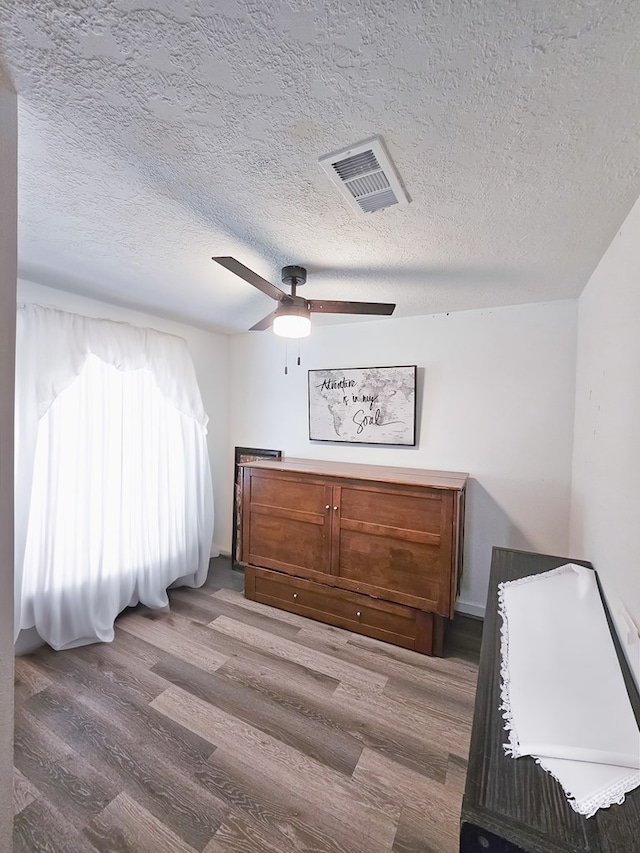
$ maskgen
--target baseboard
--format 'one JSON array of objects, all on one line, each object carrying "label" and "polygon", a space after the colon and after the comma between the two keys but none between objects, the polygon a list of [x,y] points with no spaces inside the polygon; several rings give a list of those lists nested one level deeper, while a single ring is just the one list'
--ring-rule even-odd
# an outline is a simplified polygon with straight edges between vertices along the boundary
[{"label": "baseboard", "polygon": [[28,629],[22,629],[19,633],[14,645],[14,655],[19,656],[27,654],[44,645],[45,641],[41,638],[34,626],[33,627]]},{"label": "baseboard", "polygon": [[460,613],[473,616],[484,620],[486,608],[487,607],[470,602],[466,602],[460,600],[456,602],[455,610]]},{"label": "baseboard", "polygon": [[217,554],[214,556],[220,556],[230,558],[231,556],[231,551],[223,548],[219,548],[218,550],[217,548]]}]

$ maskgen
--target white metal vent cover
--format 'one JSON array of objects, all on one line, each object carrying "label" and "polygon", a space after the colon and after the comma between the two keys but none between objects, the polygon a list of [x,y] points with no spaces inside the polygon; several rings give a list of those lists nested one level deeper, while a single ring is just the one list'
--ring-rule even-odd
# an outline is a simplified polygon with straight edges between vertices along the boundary
[{"label": "white metal vent cover", "polygon": [[406,207],[409,203],[409,199],[401,184],[400,179],[380,137],[376,136],[318,159],[322,168],[348,201],[349,205],[361,214],[373,213],[395,205]]}]

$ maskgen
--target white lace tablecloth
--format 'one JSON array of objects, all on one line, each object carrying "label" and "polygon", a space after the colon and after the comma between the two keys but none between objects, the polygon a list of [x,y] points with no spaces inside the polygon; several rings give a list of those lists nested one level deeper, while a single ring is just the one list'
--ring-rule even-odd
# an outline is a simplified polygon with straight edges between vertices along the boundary
[{"label": "white lace tablecloth", "polygon": [[622,802],[626,794],[640,784],[640,733],[631,706],[593,571],[573,564],[568,564],[552,571],[499,585],[499,611],[502,618],[501,648],[502,710],[508,735],[505,751],[515,758],[529,754],[561,784],[572,808],[590,818],[599,808]]}]

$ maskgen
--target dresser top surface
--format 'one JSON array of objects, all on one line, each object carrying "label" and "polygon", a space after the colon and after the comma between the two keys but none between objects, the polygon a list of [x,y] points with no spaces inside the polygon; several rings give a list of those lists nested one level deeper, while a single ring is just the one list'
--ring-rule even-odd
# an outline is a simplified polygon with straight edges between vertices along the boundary
[{"label": "dresser top surface", "polygon": [[346,479],[356,479],[410,485],[427,486],[443,489],[460,490],[465,487],[468,477],[466,473],[388,466],[383,466],[322,460],[291,458],[274,459],[270,458],[240,463],[243,467],[294,473],[300,473]]}]

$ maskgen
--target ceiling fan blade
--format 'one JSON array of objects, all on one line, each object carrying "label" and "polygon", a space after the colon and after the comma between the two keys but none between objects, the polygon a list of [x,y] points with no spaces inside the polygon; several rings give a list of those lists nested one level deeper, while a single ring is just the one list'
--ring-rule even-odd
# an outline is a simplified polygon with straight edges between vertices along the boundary
[{"label": "ceiling fan blade", "polygon": [[211,259],[224,267],[275,300],[279,300],[286,295],[283,291],[232,257],[228,256],[215,256]]},{"label": "ceiling fan blade", "polygon": [[273,311],[253,326],[250,328],[250,332],[254,330],[259,331],[265,330],[270,327],[273,323],[277,311]]},{"label": "ceiling fan blade", "polygon": [[379,303],[319,300],[307,300],[307,304],[311,312],[321,313],[360,314],[381,315],[388,316],[392,314],[396,306],[394,303]]}]

